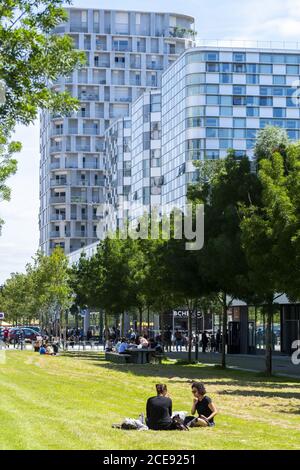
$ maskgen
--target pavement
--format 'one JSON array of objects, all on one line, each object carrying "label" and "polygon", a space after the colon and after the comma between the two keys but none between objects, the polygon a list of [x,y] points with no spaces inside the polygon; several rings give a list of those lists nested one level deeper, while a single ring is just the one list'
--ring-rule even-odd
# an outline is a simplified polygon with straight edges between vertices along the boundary
[{"label": "pavement", "polygon": [[[254,355],[233,355],[227,354],[226,356],[227,366],[234,369],[256,372],[263,372],[265,369],[265,360],[264,353],[259,351]],[[293,364],[290,356],[275,353],[273,356],[273,373],[277,375],[300,379],[300,364],[298,365]],[[200,363],[209,364],[220,364],[221,360],[221,354],[208,352],[206,353],[199,352],[198,359]],[[81,345],[80,347],[76,346],[73,348],[68,348],[68,351],[86,352],[95,351],[103,351],[103,346],[94,346],[87,345],[85,346]],[[188,357],[188,353],[186,351],[180,352],[173,351],[171,352],[167,352],[166,355],[170,359],[187,361]],[[31,344],[26,344],[25,350],[32,350]],[[192,358],[194,361],[195,355],[195,351],[193,351]],[[12,350],[15,348],[11,345],[9,349]]]},{"label": "pavement", "polygon": [[[226,355],[227,365],[231,368],[256,372],[263,372],[265,369],[265,357],[261,354],[257,354],[255,355]],[[295,365],[293,364],[290,356],[274,354],[273,357],[273,370],[274,374],[300,379],[300,365]],[[221,354],[217,353],[205,353],[199,352],[199,362],[207,364],[220,364],[221,360]],[[171,359],[179,359],[184,361],[188,359],[188,352],[170,352],[166,355]],[[193,352],[193,360],[195,356],[195,352]]]}]

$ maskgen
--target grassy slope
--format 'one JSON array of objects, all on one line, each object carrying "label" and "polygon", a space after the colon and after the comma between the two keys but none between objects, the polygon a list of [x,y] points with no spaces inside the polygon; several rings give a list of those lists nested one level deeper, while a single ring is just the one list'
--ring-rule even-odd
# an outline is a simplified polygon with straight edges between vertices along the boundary
[{"label": "grassy slope", "polygon": [[[11,351],[6,354],[6,364],[0,366],[0,449],[201,449],[300,449],[300,383],[291,379],[275,378],[268,380],[252,373],[219,370],[214,367],[188,366],[168,364],[158,366],[150,365],[142,366],[109,364],[96,354],[87,354],[83,357],[42,357],[34,353]],[[153,394],[155,382],[166,382],[172,396],[174,410],[189,410],[191,405],[190,383],[191,379],[200,379],[206,383],[209,395],[213,398],[220,411],[215,429],[192,430],[188,433],[178,432],[141,432],[116,430],[111,428],[111,423],[120,422],[125,417],[136,417],[144,410],[147,397]]]}]

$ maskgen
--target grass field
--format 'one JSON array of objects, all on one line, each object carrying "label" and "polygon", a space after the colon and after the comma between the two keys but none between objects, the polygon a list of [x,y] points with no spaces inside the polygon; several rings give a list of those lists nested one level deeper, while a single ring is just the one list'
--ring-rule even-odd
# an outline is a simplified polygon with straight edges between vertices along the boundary
[{"label": "grass field", "polygon": [[[229,370],[225,372],[210,366],[193,366],[171,364],[138,366],[110,364],[98,353],[89,353],[76,357],[43,357],[31,352],[19,351],[6,352],[6,363],[0,365],[0,449],[158,449],[167,450],[220,449],[300,449],[300,381],[283,378],[267,379],[252,373]],[[111,425],[122,421],[123,417],[136,417],[144,410],[146,399],[154,393],[154,385],[160,381],[167,384],[172,397],[174,410],[190,410],[192,399],[189,382],[194,379],[204,381],[210,395],[220,411],[216,419],[217,427],[209,429],[194,429],[189,432],[142,432],[114,430]]]}]

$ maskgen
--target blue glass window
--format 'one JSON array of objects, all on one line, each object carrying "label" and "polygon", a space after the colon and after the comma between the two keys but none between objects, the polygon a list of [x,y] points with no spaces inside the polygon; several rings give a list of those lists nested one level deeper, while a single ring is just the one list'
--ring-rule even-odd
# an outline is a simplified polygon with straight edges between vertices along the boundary
[{"label": "blue glass window", "polygon": [[237,86],[233,86],[233,95],[245,95],[246,93],[246,87],[242,85],[235,85]]},{"label": "blue glass window", "polygon": [[213,73],[215,72],[219,72],[219,64],[217,63],[207,63],[206,66],[206,71],[209,72]]},{"label": "blue glass window", "polygon": [[258,70],[258,65],[256,64],[246,64],[246,69],[247,73],[254,74],[256,74]]},{"label": "blue glass window", "polygon": [[290,75],[298,75],[299,73],[299,66],[297,65],[287,65],[286,69],[286,73]]},{"label": "blue glass window", "polygon": [[223,95],[221,96],[220,97],[220,104],[223,106],[228,106],[232,104],[232,98],[231,96]]},{"label": "blue glass window", "polygon": [[217,150],[206,150],[205,154],[205,158],[207,159],[211,159],[216,160],[214,159],[219,159],[219,151]]},{"label": "blue glass window", "polygon": [[287,120],[286,123],[286,127],[290,129],[297,129],[298,127],[298,125],[299,121],[295,120]]},{"label": "blue glass window", "polygon": [[203,53],[190,53],[186,55],[186,64],[193,63],[203,62]]},{"label": "blue glass window", "polygon": [[286,102],[287,107],[294,107],[298,106],[297,99],[298,98],[291,97],[287,97],[287,104]]},{"label": "blue glass window", "polygon": [[285,62],[288,64],[299,64],[300,62],[300,55],[288,54],[285,57]]},{"label": "blue glass window", "polygon": [[259,108],[255,107],[247,107],[247,110],[246,111],[247,117],[258,117],[259,115]]},{"label": "blue glass window", "polygon": [[206,52],[205,55],[205,60],[209,62],[210,61],[218,61],[219,59],[219,53],[217,52]]},{"label": "blue glass window", "polygon": [[247,84],[259,84],[259,76],[257,75],[247,75]]},{"label": "blue glass window", "polygon": [[249,150],[254,148],[255,144],[255,140],[246,140],[246,148]]},{"label": "blue glass window", "polygon": [[222,63],[221,66],[221,71],[224,73],[228,73],[232,72],[232,64],[230,63]]},{"label": "blue glass window", "polygon": [[206,104],[209,105],[218,105],[219,103],[219,96],[217,95],[207,95],[206,100]]},{"label": "blue glass window", "polygon": [[220,148],[223,149],[227,149],[232,148],[233,144],[232,146],[232,140],[228,139],[220,139],[219,144]]},{"label": "blue glass window", "polygon": [[245,106],[246,104],[246,97],[244,96],[233,96],[232,98],[232,102],[234,106]]},{"label": "blue glass window", "polygon": [[246,127],[246,119],[244,118],[234,118],[233,121],[233,127],[236,128],[242,128]]},{"label": "blue glass window", "polygon": [[273,67],[272,65],[262,64],[260,66],[260,73],[263,74],[272,74],[273,72]]},{"label": "blue glass window", "polygon": [[246,73],[246,65],[242,63],[237,63],[239,64],[233,64],[233,72],[236,73]]},{"label": "blue glass window", "polygon": [[206,137],[209,138],[216,138],[217,136],[217,128],[207,128],[206,131]]},{"label": "blue glass window", "polygon": [[271,97],[260,97],[260,106],[273,106],[273,98]]},{"label": "blue glass window", "polygon": [[268,96],[272,95],[272,87],[262,86],[260,88],[260,95],[264,96]]},{"label": "blue glass window", "polygon": [[285,64],[286,58],[283,54],[273,54],[272,62],[276,64]]},{"label": "blue glass window", "polygon": [[230,74],[220,74],[220,83],[224,84],[228,84],[232,83],[232,75]]},{"label": "blue glass window", "polygon": [[248,139],[255,139],[256,137],[257,130],[255,129],[247,129],[246,131],[246,135]]},{"label": "blue glass window", "polygon": [[273,108],[273,117],[278,118],[282,118],[286,117],[286,109],[284,108]]},{"label": "blue glass window", "polygon": [[206,126],[211,127],[218,127],[219,125],[219,120],[218,118],[208,117],[206,119]]},{"label": "blue glass window", "polygon": [[241,139],[245,138],[245,131],[246,133],[245,129],[234,129],[233,132],[233,137],[236,139]]},{"label": "blue glass window", "polygon": [[247,96],[246,99],[246,105],[249,106],[258,106],[259,104],[259,97],[257,96]]},{"label": "blue glass window", "polygon": [[285,88],[281,87],[273,87],[273,94],[276,96],[285,96]]},{"label": "blue glass window", "polygon": [[[260,62],[263,63],[272,63],[272,54],[260,53]],[[265,73],[264,71],[263,73]]]},{"label": "blue glass window", "polygon": [[228,139],[232,137],[232,129],[230,128],[219,128],[219,137],[224,139]]},{"label": "blue glass window", "polygon": [[226,106],[221,106],[220,109],[220,116],[226,117],[231,116],[232,116],[233,112],[233,111],[232,107]]},{"label": "blue glass window", "polygon": [[299,132],[294,130],[288,130],[287,133],[289,138],[293,140],[298,140],[299,138]]},{"label": "blue glass window", "polygon": [[274,75],[273,78],[273,84],[276,85],[285,85],[286,83],[286,77],[283,75]]},{"label": "blue glass window", "polygon": [[219,92],[219,85],[215,85],[209,84],[210,85],[206,85],[206,93],[209,94],[218,94]]},{"label": "blue glass window", "polygon": [[246,58],[246,54],[245,53],[235,52],[233,54],[233,61],[236,62],[245,62]]}]

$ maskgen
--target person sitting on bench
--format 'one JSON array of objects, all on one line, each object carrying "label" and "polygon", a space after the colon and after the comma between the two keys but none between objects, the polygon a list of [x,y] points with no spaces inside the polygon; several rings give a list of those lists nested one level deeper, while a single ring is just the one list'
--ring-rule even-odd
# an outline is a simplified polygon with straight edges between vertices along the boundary
[{"label": "person sitting on bench", "polygon": [[117,350],[119,354],[126,354],[126,352],[128,348],[128,344],[125,338],[123,338],[121,339],[121,343],[118,347],[118,350]]},{"label": "person sitting on bench", "polygon": [[147,402],[146,409],[146,414],[147,416],[146,423],[149,428],[153,430],[172,430],[172,401],[167,395],[167,386],[164,384],[157,384],[156,386],[157,396],[149,398]]}]

